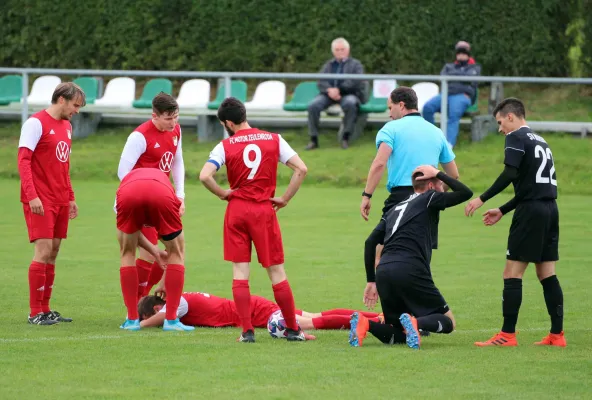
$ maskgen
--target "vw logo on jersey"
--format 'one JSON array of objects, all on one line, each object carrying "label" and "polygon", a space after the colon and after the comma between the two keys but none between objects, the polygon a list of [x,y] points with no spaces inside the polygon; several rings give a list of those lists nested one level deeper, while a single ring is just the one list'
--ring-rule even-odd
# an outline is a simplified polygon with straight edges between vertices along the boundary
[{"label": "vw logo on jersey", "polygon": [[159,168],[164,172],[169,172],[171,169],[174,158],[174,156],[172,152],[168,151],[163,154],[159,163]]},{"label": "vw logo on jersey", "polygon": [[69,147],[67,143],[63,141],[61,141],[57,144],[56,149],[56,155],[57,159],[61,162],[67,162],[69,158],[70,151]]}]

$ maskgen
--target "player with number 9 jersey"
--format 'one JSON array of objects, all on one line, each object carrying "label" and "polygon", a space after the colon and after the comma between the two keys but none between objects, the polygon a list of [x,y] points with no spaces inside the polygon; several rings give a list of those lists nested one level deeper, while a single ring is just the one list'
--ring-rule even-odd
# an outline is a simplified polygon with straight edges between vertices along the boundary
[{"label": "player with number 9 jersey", "polygon": [[[254,333],[249,303],[250,293],[248,281],[252,246],[254,244],[260,264],[266,268],[272,282],[275,299],[282,311],[288,327],[288,340],[295,341],[306,340],[296,322],[293,295],[284,271],[284,256],[282,239],[276,211],[286,206],[288,202],[295,194],[301,185],[307,171],[306,166],[296,153],[280,135],[251,128],[247,121],[245,105],[235,98],[227,98],[222,103],[218,111],[218,118],[230,137],[225,139],[214,148],[200,174],[200,179],[206,188],[223,200],[227,200],[228,204],[224,221],[224,259],[233,263],[233,295],[243,330],[239,342],[254,342]],[[275,197],[278,161],[293,169],[294,174],[286,191],[281,197]],[[214,179],[214,174],[225,164],[231,189],[223,190]]]}]

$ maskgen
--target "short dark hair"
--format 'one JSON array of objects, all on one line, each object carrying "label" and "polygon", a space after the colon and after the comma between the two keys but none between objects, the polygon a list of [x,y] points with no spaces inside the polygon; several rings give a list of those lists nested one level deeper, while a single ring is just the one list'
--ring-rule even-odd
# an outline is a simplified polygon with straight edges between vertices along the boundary
[{"label": "short dark hair", "polygon": [[230,97],[223,100],[217,112],[217,116],[220,121],[230,121],[237,125],[242,123],[246,121],[246,110],[244,105],[241,101],[234,97]]},{"label": "short dark hair", "polygon": [[429,182],[433,182],[435,185],[439,179],[435,178],[424,180],[418,180],[417,178],[424,176],[423,172],[417,171],[412,174],[412,185],[415,191],[416,190],[424,190],[428,184]]},{"label": "short dark hair", "polygon": [[494,108],[493,113],[494,118],[499,112],[500,115],[505,116],[509,113],[513,113],[515,115],[519,118],[525,118],[526,114],[524,105],[522,101],[517,98],[507,98],[502,101]]},{"label": "short dark hair", "polygon": [[418,108],[418,101],[416,92],[410,87],[400,86],[395,89],[391,92],[390,97],[392,103],[396,103],[403,102],[406,109],[411,110]]},{"label": "short dark hair", "polygon": [[178,104],[174,97],[164,92],[161,92],[153,98],[152,103],[153,112],[158,115],[168,114],[169,115],[173,114],[179,110]]},{"label": "short dark hair", "polygon": [[150,317],[155,314],[154,307],[158,305],[164,305],[167,303],[163,299],[155,295],[149,295],[141,298],[138,304],[138,313],[141,320],[145,317],[143,316]]},{"label": "short dark hair", "polygon": [[51,103],[53,104],[57,104],[60,97],[62,97],[66,100],[70,101],[76,98],[81,98],[82,102],[81,106],[86,106],[86,97],[84,92],[81,87],[76,84],[72,82],[63,82],[58,85],[55,89],[52,96]]}]

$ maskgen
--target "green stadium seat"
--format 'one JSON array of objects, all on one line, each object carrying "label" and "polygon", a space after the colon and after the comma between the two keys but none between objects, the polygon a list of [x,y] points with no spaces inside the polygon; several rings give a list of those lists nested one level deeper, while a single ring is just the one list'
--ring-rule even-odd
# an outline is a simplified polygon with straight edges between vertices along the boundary
[{"label": "green stadium seat", "polygon": [[134,101],[131,105],[135,108],[152,108],[152,101],[155,96],[161,92],[163,92],[172,95],[172,82],[168,79],[160,78],[156,78],[158,79],[153,79],[147,82],[145,86],[139,99]]},{"label": "green stadium seat", "polygon": [[[247,94],[247,85],[245,81],[239,80],[232,80],[231,83],[231,96],[236,98],[242,102],[246,102]],[[226,85],[222,84],[218,86],[217,94],[215,100],[208,103],[207,108],[213,110],[218,109],[220,105],[225,98],[225,86]]]},{"label": "green stadium seat", "polygon": [[79,86],[84,92],[86,96],[86,104],[94,104],[98,96],[99,83],[97,78],[92,77],[78,77],[73,82]]},{"label": "green stadium seat", "polygon": [[375,98],[373,92],[368,102],[360,106],[359,112],[364,114],[371,113],[384,113],[387,109],[387,98]]},{"label": "green stadium seat", "polygon": [[20,102],[22,97],[22,75],[6,75],[0,79],[0,105],[7,105],[13,102]]},{"label": "green stadium seat", "polygon": [[317,82],[308,81],[298,84],[295,89],[293,96],[290,102],[284,104],[283,109],[286,111],[307,111],[308,104],[320,93],[317,86]]}]

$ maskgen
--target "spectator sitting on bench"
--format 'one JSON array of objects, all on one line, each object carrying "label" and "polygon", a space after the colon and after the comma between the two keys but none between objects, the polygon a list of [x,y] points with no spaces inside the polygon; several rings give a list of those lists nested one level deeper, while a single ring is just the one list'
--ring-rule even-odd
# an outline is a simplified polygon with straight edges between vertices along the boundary
[{"label": "spectator sitting on bench", "polygon": [[[448,116],[446,136],[451,146],[455,146],[458,135],[460,120],[466,111],[476,100],[477,82],[458,82],[448,81]],[[471,51],[470,44],[464,41],[460,41],[455,45],[456,59],[455,63],[446,63],[439,75],[469,76],[477,76],[481,74],[481,66],[475,63],[475,60],[471,56]],[[428,122],[434,123],[434,114],[441,111],[441,93],[426,102],[421,113]]]},{"label": "spectator sitting on bench", "polygon": [[[344,128],[341,147],[347,149],[349,137],[354,131],[359,105],[367,100],[364,81],[347,79],[346,80],[324,79],[318,82],[319,93],[308,105],[308,125],[311,142],[307,145],[306,150],[311,150],[319,147],[318,138],[319,121],[321,112],[334,104],[339,104],[344,113],[343,124]],[[331,45],[334,58],[325,63],[320,73],[353,74],[363,74],[364,70],[360,61],[349,57],[350,45],[344,38],[336,38]]]}]

